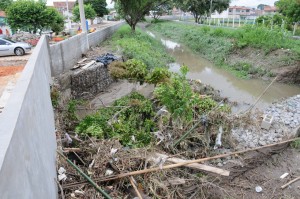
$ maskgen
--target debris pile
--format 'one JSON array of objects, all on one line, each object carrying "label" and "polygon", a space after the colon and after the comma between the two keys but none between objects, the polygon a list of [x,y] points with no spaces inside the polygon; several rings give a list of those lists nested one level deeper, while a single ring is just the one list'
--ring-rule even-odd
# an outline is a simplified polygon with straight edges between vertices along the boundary
[{"label": "debris pile", "polygon": [[106,66],[108,66],[111,62],[115,61],[120,60],[120,58],[110,53],[106,53],[106,54],[100,56],[96,58],[96,62],[100,62],[104,64]]},{"label": "debris pile", "polygon": [[28,43],[34,46],[36,46],[39,40],[40,36],[38,35],[25,32],[20,32],[18,33],[17,33],[11,36],[11,38],[13,41],[24,42]]}]

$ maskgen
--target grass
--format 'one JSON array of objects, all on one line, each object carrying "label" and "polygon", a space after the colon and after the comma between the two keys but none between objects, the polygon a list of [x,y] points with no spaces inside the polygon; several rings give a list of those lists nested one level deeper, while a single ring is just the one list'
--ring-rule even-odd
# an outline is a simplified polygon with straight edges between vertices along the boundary
[{"label": "grass", "polygon": [[150,27],[151,30],[158,32],[164,36],[183,43],[196,52],[200,53],[206,58],[214,62],[216,65],[221,66],[231,71],[241,77],[246,77],[250,74],[263,74],[263,69],[258,69],[247,63],[237,63],[234,65],[230,65],[226,62],[226,58],[233,52],[246,47],[251,47],[261,49],[267,54],[273,50],[282,48],[289,49],[298,57],[300,57],[300,40],[294,40],[290,38],[290,34],[286,32],[283,32],[279,29],[275,29],[271,30],[264,27],[258,27],[246,26],[240,29],[218,28],[211,28],[207,26],[202,26],[172,22],[162,22],[154,24]]},{"label": "grass", "polygon": [[135,59],[143,61],[146,65],[149,70],[155,67],[165,67],[169,63],[173,61],[173,58],[168,55],[165,50],[164,46],[158,41],[139,29],[138,28],[134,34],[128,25],[124,25],[115,33],[110,41],[115,46],[120,46],[122,50],[124,55],[129,59]]}]

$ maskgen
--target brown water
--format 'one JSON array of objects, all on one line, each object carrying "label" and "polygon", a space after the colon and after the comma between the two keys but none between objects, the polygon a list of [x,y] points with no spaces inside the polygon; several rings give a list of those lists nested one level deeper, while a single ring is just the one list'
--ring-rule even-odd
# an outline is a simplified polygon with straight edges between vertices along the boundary
[{"label": "brown water", "polygon": [[[188,66],[190,70],[187,77],[191,79],[199,79],[202,83],[211,85],[211,86],[220,91],[221,96],[226,97],[230,100],[233,101],[239,102],[243,108],[248,106],[250,104],[254,103],[257,98],[265,89],[270,83],[270,82],[259,79],[251,79],[247,80],[238,78],[229,72],[223,69],[217,67],[211,62],[203,58],[199,55],[194,53],[190,49],[185,46],[170,40],[161,37],[157,37],[165,46],[170,55],[174,57],[177,62],[170,64],[170,70],[174,72],[179,72],[180,65],[184,64]],[[280,99],[300,94],[300,88],[299,86],[283,84],[279,83],[274,83],[263,96],[259,102],[256,107],[262,108],[267,106],[272,102]],[[148,32],[149,36],[156,37],[153,34]]]}]

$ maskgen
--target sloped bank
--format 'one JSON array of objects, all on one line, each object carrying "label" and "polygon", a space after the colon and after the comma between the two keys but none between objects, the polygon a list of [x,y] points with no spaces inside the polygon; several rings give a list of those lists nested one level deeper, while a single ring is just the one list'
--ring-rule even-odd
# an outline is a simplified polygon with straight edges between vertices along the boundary
[{"label": "sloped bank", "polygon": [[271,30],[261,27],[247,27],[235,30],[223,28],[211,28],[206,26],[202,26],[172,22],[162,22],[160,23],[153,24],[148,28],[152,31],[158,32],[164,36],[180,42],[186,45],[196,52],[199,53],[216,64],[232,72],[237,76],[245,78],[259,78],[268,79],[277,76],[277,81],[287,83],[300,84],[300,72],[299,68],[300,64],[300,41],[291,39],[289,36],[277,29]]}]

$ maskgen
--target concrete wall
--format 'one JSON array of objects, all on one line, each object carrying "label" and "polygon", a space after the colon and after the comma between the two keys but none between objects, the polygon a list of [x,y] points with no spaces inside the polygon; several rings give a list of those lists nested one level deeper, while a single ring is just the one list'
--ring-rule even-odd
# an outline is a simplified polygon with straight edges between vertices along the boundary
[{"label": "concrete wall", "polygon": [[65,40],[58,43],[50,46],[51,64],[51,70],[52,76],[56,76],[62,73],[71,69],[74,65],[82,56],[82,54],[86,53],[88,50],[88,43],[86,33],[82,33],[82,34],[77,35]]},{"label": "concrete wall", "polygon": [[40,198],[47,199],[53,199],[57,198],[57,187],[54,179],[56,178],[56,141],[53,109],[51,104],[49,83],[51,82],[50,69],[50,60],[47,42],[44,35],[40,40],[24,69],[18,82],[9,100],[0,116],[0,199],[36,199]]},{"label": "concrete wall", "polygon": [[124,24],[124,22],[119,23],[105,28],[95,32],[87,35],[83,33],[72,37],[66,40],[60,42],[56,44],[50,46],[51,64],[51,73],[54,77],[59,75],[70,70],[82,56],[84,54],[90,49],[88,48],[96,46],[102,42],[114,33],[120,26]]}]

